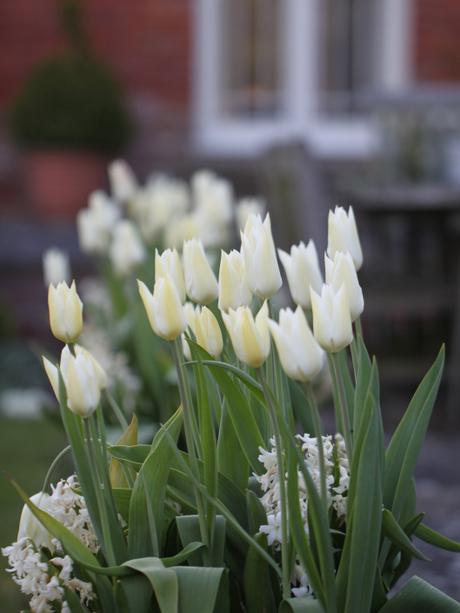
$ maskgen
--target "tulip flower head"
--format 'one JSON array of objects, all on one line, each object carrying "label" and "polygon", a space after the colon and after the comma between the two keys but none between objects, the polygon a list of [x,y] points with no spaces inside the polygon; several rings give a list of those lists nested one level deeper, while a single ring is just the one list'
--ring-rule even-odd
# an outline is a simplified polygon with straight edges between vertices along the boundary
[{"label": "tulip flower head", "polygon": [[191,300],[200,304],[208,304],[217,298],[218,294],[218,284],[216,278],[208,261],[201,241],[195,238],[184,242],[183,249],[183,264],[185,280],[185,285],[187,294]]},{"label": "tulip flower head", "polygon": [[223,348],[223,339],[219,324],[213,313],[205,306],[196,308],[192,331],[194,332],[196,338],[196,342],[215,358],[218,358],[222,352]]},{"label": "tulip flower head", "polygon": [[332,286],[337,292],[343,284],[347,295],[352,322],[360,316],[364,309],[364,301],[362,289],[359,283],[356,270],[350,254],[346,253],[336,252],[333,261],[326,254],[325,260],[326,283]]},{"label": "tulip flower head", "polygon": [[155,333],[166,340],[171,341],[177,338],[184,330],[186,326],[186,320],[180,297],[175,284],[170,274],[168,273],[163,277],[157,279],[154,286],[153,295],[144,283],[138,280],[139,293],[141,297],[151,326]]},{"label": "tulip flower head", "polygon": [[56,285],[63,281],[69,282],[71,277],[70,273],[69,258],[66,252],[57,248],[49,248],[43,255],[43,270],[45,283],[47,287],[51,284]]},{"label": "tulip flower head", "polygon": [[177,250],[173,249],[167,249],[160,255],[157,249],[155,252],[155,281],[161,277],[164,277],[169,273],[176,286],[180,298],[182,303],[185,302],[185,297],[186,297],[184,276],[182,264]]},{"label": "tulip flower head", "polygon": [[252,299],[252,294],[249,288],[246,277],[246,270],[243,256],[240,252],[233,250],[229,253],[221,252],[221,256],[219,272],[219,309],[226,311],[237,308],[240,306],[249,306]]},{"label": "tulip flower head", "polygon": [[105,253],[109,245],[113,230],[120,216],[120,212],[114,201],[103,191],[98,190],[89,195],[88,207],[78,212],[77,219],[77,227],[80,245],[83,251],[87,253]]},{"label": "tulip flower head", "polygon": [[318,256],[314,242],[310,240],[307,246],[302,242],[297,245],[293,245],[288,253],[278,248],[279,256],[285,270],[291,295],[294,303],[305,308],[310,307],[310,286],[317,292],[321,291],[323,281],[319,265]]},{"label": "tulip flower head", "polygon": [[239,359],[249,365],[255,368],[259,367],[264,363],[268,356],[270,351],[270,335],[268,325],[268,306],[265,301],[255,319],[249,307],[242,306],[235,310],[230,309],[228,313],[222,312],[222,316],[236,354]]},{"label": "tulip flower head", "polygon": [[55,286],[51,284],[49,287],[48,296],[49,315],[51,331],[56,338],[66,343],[72,343],[76,341],[80,334],[83,326],[83,305],[78,295],[74,280],[69,288],[66,282],[62,282]]},{"label": "tulip flower head", "polygon": [[[24,538],[30,539],[38,550],[43,547],[52,550],[52,536],[35,516],[26,504],[24,505],[21,513],[18,531],[17,542]],[[44,492],[39,492],[30,497],[30,501],[41,510],[47,511],[51,496]]]},{"label": "tulip flower head", "polygon": [[110,184],[113,197],[119,202],[123,204],[129,202],[135,195],[138,189],[138,184],[134,174],[131,168],[126,161],[120,159],[114,161],[109,165],[108,170]]},{"label": "tulip flower head", "polygon": [[116,273],[120,276],[126,276],[132,272],[145,258],[145,250],[135,226],[130,220],[121,220],[115,226],[109,252],[111,261]]},{"label": "tulip flower head", "polygon": [[293,379],[304,382],[311,381],[321,370],[324,360],[324,353],[311,331],[302,308],[298,306],[294,313],[291,309],[281,309],[279,316],[279,323],[269,319],[269,328],[276,345],[281,364],[286,374]]},{"label": "tulip flower head", "polygon": [[278,291],[282,284],[282,280],[277,260],[275,247],[271,230],[271,226],[269,214],[266,215],[263,223],[259,215],[251,214],[246,223],[244,230],[241,234],[242,246],[242,251],[245,263],[247,278],[249,286],[252,292],[262,299],[268,299]]},{"label": "tulip flower head", "polygon": [[349,252],[353,260],[356,270],[361,268],[363,261],[363,255],[355,219],[352,207],[349,207],[348,214],[343,207],[336,207],[334,211],[329,211],[328,222],[328,242],[327,253],[329,257],[333,259],[336,252]]},{"label": "tulip flower head", "polygon": [[323,285],[320,296],[311,288],[311,301],[313,317],[313,324],[314,336],[324,350],[334,353],[339,351],[351,343],[353,339],[353,334],[351,317],[346,288],[342,285],[337,292],[331,285]]},{"label": "tulip flower head", "polygon": [[[75,345],[73,354],[67,345],[61,352],[60,368],[66,391],[68,408],[76,414],[84,418],[89,417],[96,409],[100,401],[101,391],[106,388],[108,383],[106,373],[94,356],[82,346]],[[43,358],[44,367],[55,395],[59,402],[59,369],[47,359]]]}]

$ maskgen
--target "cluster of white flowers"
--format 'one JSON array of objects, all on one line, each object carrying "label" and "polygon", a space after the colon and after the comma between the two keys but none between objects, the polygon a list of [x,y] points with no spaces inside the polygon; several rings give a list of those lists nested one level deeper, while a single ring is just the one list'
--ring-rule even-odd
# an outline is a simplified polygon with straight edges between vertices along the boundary
[{"label": "cluster of white flowers", "polygon": [[[73,561],[69,556],[65,555],[60,542],[49,534],[33,515],[28,507],[24,507],[19,527],[18,540],[11,545],[2,549],[2,554],[8,558],[9,566],[8,570],[25,595],[29,597],[30,610],[37,613],[51,613],[56,610],[56,605],[64,613],[71,612],[65,598],[65,589],[75,592],[87,607],[95,597],[91,583],[83,581],[73,574]],[[32,497],[32,502],[60,522],[92,551],[97,552],[99,547],[89,516],[84,498],[77,493],[78,485],[75,475],[60,481],[52,489],[52,494],[39,493]]]},{"label": "cluster of white flowers", "polygon": [[77,222],[80,244],[83,251],[93,254],[108,254],[116,272],[121,276],[126,276],[145,259],[147,251],[144,245],[161,244],[165,247],[182,248],[183,241],[195,238],[200,239],[206,248],[216,248],[228,245],[232,235],[232,225],[235,216],[239,228],[243,226],[249,213],[263,214],[265,206],[261,199],[242,199],[240,203],[236,204],[231,183],[208,170],[197,171],[191,178],[190,183],[161,174],[152,174],[142,187],[125,161],[117,160],[109,166],[111,197],[99,190],[90,195],[88,207],[79,212]]},{"label": "cluster of white flowers", "polygon": [[[326,478],[326,488],[328,500],[328,506],[333,509],[339,521],[345,518],[346,512],[346,498],[348,490],[350,475],[350,470],[343,436],[337,433],[334,437],[330,435],[322,437]],[[267,524],[259,526],[260,532],[266,534],[268,544],[279,548],[282,540],[281,523],[281,511],[279,475],[275,440],[271,439],[271,450],[260,449],[259,461],[263,464],[266,472],[257,477],[263,492],[261,500],[267,515]],[[308,434],[298,435],[307,468],[319,493],[320,490],[320,468],[318,444],[317,438]],[[306,573],[299,560],[297,559],[292,579],[292,591],[295,597],[310,595],[311,591]],[[300,498],[300,505],[305,531],[308,532],[308,492],[302,472],[298,471],[298,483]]]}]

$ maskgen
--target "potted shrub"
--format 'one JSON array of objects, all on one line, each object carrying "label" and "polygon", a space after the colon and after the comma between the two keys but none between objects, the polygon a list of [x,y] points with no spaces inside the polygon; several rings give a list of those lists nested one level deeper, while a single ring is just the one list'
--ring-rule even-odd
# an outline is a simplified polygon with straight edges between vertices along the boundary
[{"label": "potted shrub", "polygon": [[70,46],[64,54],[43,60],[34,69],[14,101],[10,111],[9,121],[12,137],[23,151],[25,181],[29,199],[40,214],[46,217],[73,217],[86,200],[88,193],[101,184],[108,159],[126,143],[130,133],[130,123],[120,88],[106,67],[89,52],[81,23],[81,13],[79,4],[73,0],[68,0],[61,5],[61,21]]}]

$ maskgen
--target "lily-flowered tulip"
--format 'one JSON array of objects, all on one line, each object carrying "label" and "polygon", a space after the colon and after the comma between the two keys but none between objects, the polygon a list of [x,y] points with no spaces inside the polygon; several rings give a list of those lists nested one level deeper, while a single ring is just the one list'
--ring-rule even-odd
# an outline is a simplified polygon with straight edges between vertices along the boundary
[{"label": "lily-flowered tulip", "polygon": [[327,252],[329,257],[333,259],[336,252],[349,252],[353,260],[356,270],[361,268],[363,261],[363,255],[353,210],[350,206],[347,213],[343,207],[336,207],[334,211],[329,211],[328,222],[328,243]]},{"label": "lily-flowered tulip", "polygon": [[256,368],[261,366],[268,357],[270,350],[270,334],[268,326],[268,306],[265,301],[255,319],[249,307],[240,307],[236,310],[230,309],[228,313],[222,312],[222,316],[236,354],[239,359],[249,365]]},{"label": "lily-flowered tulip", "polygon": [[364,309],[364,301],[362,289],[359,283],[356,270],[350,254],[346,253],[336,252],[333,261],[325,255],[325,261],[326,283],[338,291],[342,285],[345,287],[349,304],[351,317],[353,322],[360,316]]},{"label": "lily-flowered tulip", "polygon": [[169,273],[175,284],[179,294],[182,304],[185,300],[186,296],[184,274],[182,264],[177,250],[167,249],[160,255],[157,249],[155,252],[155,281],[161,277],[164,277]]},{"label": "lily-flowered tulip", "polygon": [[263,223],[259,215],[251,214],[241,235],[242,245],[242,251],[245,263],[247,278],[249,286],[252,292],[262,299],[268,299],[278,291],[282,284],[281,276],[277,260],[275,247],[272,234],[269,214],[266,215]]},{"label": "lily-flowered tulip", "polygon": [[[60,368],[66,389],[68,408],[74,413],[85,418],[90,416],[96,409],[100,400],[101,391],[107,387],[107,376],[104,370],[94,356],[82,346],[75,345],[73,354],[67,345],[61,352]],[[58,368],[47,359],[43,358],[44,367],[55,395],[59,399],[59,375]]]},{"label": "lily-flowered tulip", "polygon": [[49,248],[43,255],[43,270],[45,283],[47,287],[51,284],[56,285],[63,281],[69,282],[71,277],[70,272],[69,258],[66,252],[57,248]]},{"label": "lily-flowered tulip", "polygon": [[120,159],[112,162],[108,168],[108,172],[111,189],[113,197],[120,203],[126,203],[134,197],[138,189],[138,184],[135,176],[131,168],[126,161]]},{"label": "lily-flowered tulip", "polygon": [[119,209],[111,198],[102,190],[98,190],[90,194],[88,202],[88,207],[78,212],[77,219],[77,227],[80,245],[83,251],[90,253],[105,253],[109,245],[112,235],[114,227],[120,217],[120,213]]},{"label": "lily-flowered tulip", "polygon": [[194,324],[192,330],[195,335],[197,343],[215,358],[219,357],[223,349],[223,339],[219,324],[213,313],[205,306],[196,308],[195,313]]},{"label": "lily-flowered tulip", "polygon": [[352,324],[346,288],[342,285],[337,292],[332,286],[324,285],[319,296],[314,290],[311,290],[311,301],[313,317],[313,328],[315,337],[318,342],[326,351],[334,353],[339,351],[351,343],[353,338]]},{"label": "lily-flowered tulip", "polygon": [[171,341],[177,338],[184,330],[186,326],[186,320],[180,297],[175,284],[169,273],[155,281],[153,295],[144,283],[138,280],[139,293],[141,297],[151,326],[155,333],[166,340]]},{"label": "lily-flowered tulip", "polygon": [[297,245],[293,245],[288,253],[278,248],[279,256],[285,270],[291,295],[294,302],[304,308],[310,307],[310,286],[317,292],[321,291],[323,281],[319,265],[318,256],[314,242],[311,239],[306,246],[302,241]]},{"label": "lily-flowered tulip", "polygon": [[219,299],[218,304],[220,309],[224,311],[250,305],[252,298],[252,294],[247,283],[244,259],[241,253],[233,249],[230,253],[221,252],[221,256],[219,272]]},{"label": "lily-flowered tulip", "polygon": [[311,381],[321,370],[324,359],[324,353],[311,331],[302,308],[298,306],[294,313],[291,309],[281,309],[279,316],[279,323],[269,319],[269,328],[275,342],[282,367],[287,375],[291,378],[305,382]]},{"label": "lily-flowered tulip", "polygon": [[121,276],[125,276],[132,272],[145,258],[145,250],[135,226],[130,220],[121,220],[115,226],[109,252],[111,261],[116,273]]},{"label": "lily-flowered tulip", "polygon": [[195,238],[184,242],[183,249],[183,262],[186,290],[187,294],[192,301],[202,304],[208,304],[217,298],[218,294],[218,284],[216,278],[208,261],[201,241]]},{"label": "lily-flowered tulip", "polygon": [[83,323],[83,305],[78,295],[76,288],[75,281],[73,281],[70,287],[70,289],[66,282],[60,282],[57,286],[49,285],[48,297],[49,315],[51,331],[56,338],[66,343],[72,343],[76,341],[82,331]]},{"label": "lily-flowered tulip", "polygon": [[[26,504],[24,505],[21,513],[18,530],[17,541],[26,538],[30,539],[38,549],[44,547],[52,550],[52,536],[35,516]],[[51,497],[46,492],[40,492],[30,497],[30,501],[41,510],[47,511],[49,502]]]}]

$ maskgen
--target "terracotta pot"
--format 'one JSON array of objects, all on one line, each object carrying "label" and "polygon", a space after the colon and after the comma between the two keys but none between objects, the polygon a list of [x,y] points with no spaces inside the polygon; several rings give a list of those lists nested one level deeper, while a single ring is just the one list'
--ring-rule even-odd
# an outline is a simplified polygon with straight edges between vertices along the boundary
[{"label": "terracotta pot", "polygon": [[25,187],[28,193],[28,199],[33,208],[41,217],[49,219],[65,219],[74,218],[78,210],[86,205],[88,197],[91,191],[105,186],[107,165],[109,160],[108,156],[90,152],[66,150],[37,150],[25,152],[24,161]]}]

